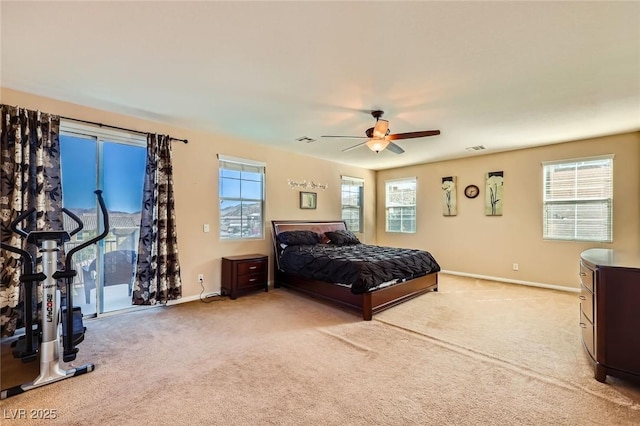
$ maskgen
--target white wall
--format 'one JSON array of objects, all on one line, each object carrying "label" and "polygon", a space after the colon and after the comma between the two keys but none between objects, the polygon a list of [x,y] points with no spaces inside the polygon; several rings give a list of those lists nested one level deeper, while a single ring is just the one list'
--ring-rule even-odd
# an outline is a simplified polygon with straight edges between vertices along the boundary
[{"label": "white wall", "polygon": [[[377,191],[380,202],[377,207],[378,244],[421,248],[431,251],[443,269],[471,274],[568,287],[578,287],[578,264],[580,252],[590,247],[604,247],[633,252],[640,251],[640,132],[630,133],[560,144],[434,163],[379,172],[377,178]],[[613,244],[555,241],[542,240],[542,162],[547,161],[600,155],[614,154],[614,171]],[[418,189],[417,211],[418,217],[416,234],[394,234],[385,232],[384,180],[416,176]],[[484,176],[486,172],[504,170],[504,216],[484,216]],[[458,176],[458,214],[454,217],[442,216],[441,177]],[[464,198],[463,189],[470,184],[478,185],[481,195],[474,199]],[[512,271],[512,263],[519,263],[519,271]]]}]

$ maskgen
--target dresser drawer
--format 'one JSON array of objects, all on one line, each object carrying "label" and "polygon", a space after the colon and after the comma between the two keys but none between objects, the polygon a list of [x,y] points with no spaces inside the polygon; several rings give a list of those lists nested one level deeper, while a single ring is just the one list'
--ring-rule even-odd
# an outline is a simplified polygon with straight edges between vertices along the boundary
[{"label": "dresser drawer", "polygon": [[581,285],[581,291],[579,297],[581,310],[583,314],[588,318],[591,323],[594,323],[594,297],[592,292],[587,288],[583,285]]},{"label": "dresser drawer", "polygon": [[594,339],[594,326],[584,314],[581,310],[580,319],[580,325],[582,333],[582,339],[585,346],[591,357],[595,360]]},{"label": "dresser drawer", "polygon": [[248,274],[263,273],[267,268],[267,258],[262,259],[237,263],[236,267],[237,269],[237,273],[239,276]]},{"label": "dresser drawer", "polygon": [[581,262],[580,265],[580,274],[579,272],[581,284],[592,292],[594,292],[594,271],[589,268]]}]

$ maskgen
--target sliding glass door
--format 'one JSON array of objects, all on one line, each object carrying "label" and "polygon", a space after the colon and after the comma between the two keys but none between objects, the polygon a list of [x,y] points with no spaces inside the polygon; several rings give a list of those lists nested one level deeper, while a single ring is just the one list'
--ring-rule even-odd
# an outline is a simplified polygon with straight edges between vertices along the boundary
[{"label": "sliding glass door", "polygon": [[[67,243],[67,250],[102,232],[102,218],[98,217],[99,211],[94,191],[101,188],[109,216],[110,230],[106,238],[94,245],[86,248],[74,256],[73,263],[77,273],[74,284],[74,305],[81,307],[84,315],[100,314],[132,307],[131,294],[136,261],[146,152],[146,142],[137,135],[121,134],[83,126],[79,128],[63,125],[60,137],[62,176],[63,206],[77,215],[84,222],[84,228]],[[74,228],[71,223],[65,223],[65,229]]]}]

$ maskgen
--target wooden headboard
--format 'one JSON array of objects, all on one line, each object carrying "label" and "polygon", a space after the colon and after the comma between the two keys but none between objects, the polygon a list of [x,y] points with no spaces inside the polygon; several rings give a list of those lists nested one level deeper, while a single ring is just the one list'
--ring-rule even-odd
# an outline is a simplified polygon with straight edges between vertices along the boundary
[{"label": "wooden headboard", "polygon": [[277,266],[282,249],[277,241],[277,235],[282,232],[300,230],[306,230],[315,232],[319,234],[323,234],[328,231],[343,230],[347,230],[346,222],[342,220],[326,221],[314,221],[292,220],[273,220],[272,223],[273,231],[272,238],[276,262]]},{"label": "wooden headboard", "polygon": [[333,221],[296,221],[274,220],[272,222],[274,233],[274,238],[281,232],[297,230],[307,230],[322,234],[327,231],[343,230],[347,229],[345,222],[341,220]]}]

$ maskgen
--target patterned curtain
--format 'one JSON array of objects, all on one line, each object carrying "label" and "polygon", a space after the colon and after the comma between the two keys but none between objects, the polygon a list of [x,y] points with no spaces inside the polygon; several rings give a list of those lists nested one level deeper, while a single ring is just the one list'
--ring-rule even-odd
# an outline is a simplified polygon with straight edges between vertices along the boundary
[{"label": "patterned curtain", "polygon": [[[31,252],[34,257],[38,255],[30,243],[28,248],[25,240],[11,231],[9,225],[21,213],[33,207],[37,210],[28,221],[23,222],[21,228],[28,232],[32,230],[63,230],[59,137],[59,117],[48,114],[0,104],[1,116],[1,130],[0,153],[1,160],[0,193],[0,231],[2,242]],[[2,336],[12,336],[16,329],[23,326],[23,312],[24,308],[23,289],[19,281],[22,268],[19,256],[8,251],[0,249],[0,323]],[[37,257],[37,271],[41,273],[40,257]],[[25,302],[34,304],[34,312],[37,312],[34,300]]]},{"label": "patterned curtain", "polygon": [[178,255],[176,223],[174,207],[171,140],[170,136],[147,134],[147,159],[144,183],[137,268],[132,297],[133,305],[150,305],[180,298],[182,293]]}]

